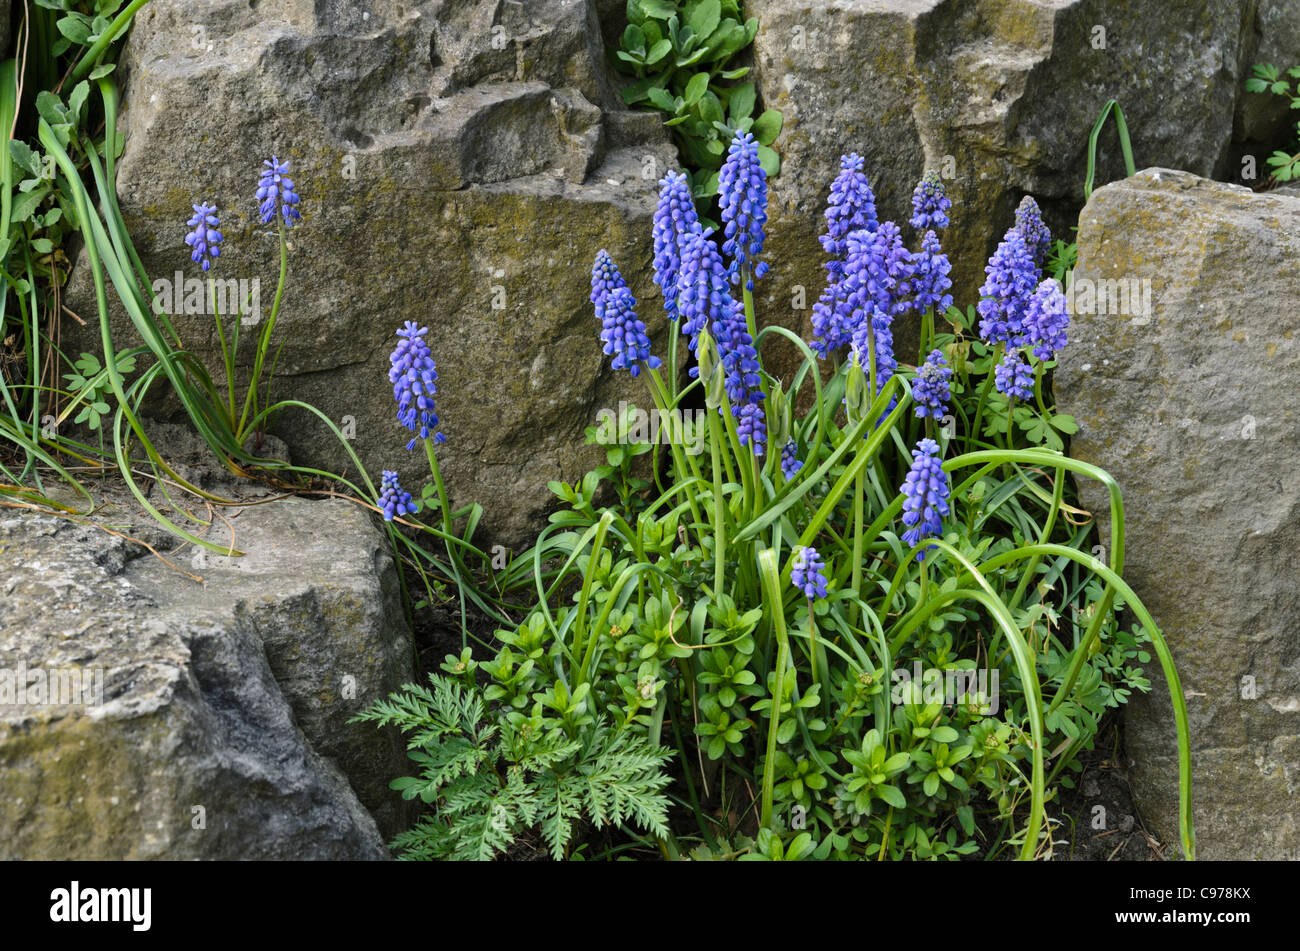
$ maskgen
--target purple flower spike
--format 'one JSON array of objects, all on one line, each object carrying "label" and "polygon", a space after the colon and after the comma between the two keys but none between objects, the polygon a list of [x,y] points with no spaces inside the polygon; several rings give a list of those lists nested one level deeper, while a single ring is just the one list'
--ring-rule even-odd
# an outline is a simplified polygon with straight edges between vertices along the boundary
[{"label": "purple flower spike", "polygon": [[605,316],[605,301],[614,290],[627,287],[626,283],[607,251],[603,249],[597,252],[592,271],[590,299],[594,306],[596,318],[603,321]]},{"label": "purple flower spike", "polygon": [[788,481],[802,468],[803,464],[797,457],[797,445],[794,439],[790,439],[782,449],[780,463],[782,474]]},{"label": "purple flower spike", "polygon": [[389,470],[384,470],[382,474],[381,489],[377,504],[383,511],[385,520],[391,522],[395,517],[405,514],[415,514],[418,510],[410,493],[403,490],[398,481],[397,473]]},{"label": "purple flower spike", "polygon": [[953,283],[948,276],[951,271],[950,261],[941,249],[939,240],[934,231],[930,230],[925,233],[920,250],[911,256],[914,275],[912,284],[914,296],[913,305],[918,312],[923,313],[930,307],[934,307],[937,314],[944,314],[952,306],[953,298],[948,292]]},{"label": "purple flower spike", "polygon": [[201,264],[203,271],[207,272],[210,268],[212,259],[219,257],[223,235],[217,229],[220,225],[216,206],[204,203],[191,205],[195,213],[186,224],[193,230],[186,235],[185,241],[192,249],[192,260]]},{"label": "purple flower spike", "polygon": [[1051,246],[1051,234],[1042,217],[1040,208],[1031,196],[1025,196],[1021,201],[1015,213],[1015,227],[1023,236],[1036,265],[1041,267],[1044,259]]},{"label": "purple flower spike", "polygon": [[1029,340],[1035,356],[1044,361],[1053,359],[1056,353],[1067,345],[1067,331],[1069,323],[1068,304],[1057,280],[1049,278],[1042,282],[1030,300],[1026,315],[1026,322]]},{"label": "purple flower spike", "polygon": [[828,230],[820,238],[823,250],[834,259],[826,265],[833,282],[842,272],[842,260],[847,249],[845,239],[849,233],[859,230],[875,231],[878,222],[874,196],[863,170],[864,159],[854,152],[841,157],[841,171],[831,186],[829,199],[824,214]]},{"label": "purple flower spike", "polygon": [[796,554],[792,565],[791,582],[795,588],[801,590],[809,601],[827,597],[827,580],[824,574],[825,564],[816,549],[811,547],[802,547]]},{"label": "purple flower spike", "polygon": [[[716,247],[711,240],[712,230],[687,233],[683,246],[681,267],[678,282],[682,331],[690,336],[689,348],[695,352],[700,329],[707,327],[716,344],[724,373],[725,387],[738,428],[741,443],[751,445],[755,455],[763,455],[766,431],[762,408],[763,398],[758,354],[747,328],[744,312],[731,295],[729,277]],[[698,376],[697,366],[691,368],[691,376]]]},{"label": "purple flower spike", "polygon": [[650,343],[644,322],[639,319],[635,312],[636,301],[628,288],[620,287],[613,290],[604,301],[601,339],[604,344],[603,353],[614,356],[612,366],[615,370],[626,368],[634,378],[639,375],[640,364],[643,360],[652,370],[661,366],[661,361],[650,353]]},{"label": "purple flower spike", "polygon": [[742,270],[748,267],[750,272],[746,284],[748,290],[753,291],[753,279],[764,277],[768,269],[767,263],[758,260],[765,240],[764,227],[767,220],[767,188],[766,173],[759,164],[758,144],[750,133],[737,132],[729,147],[728,156],[719,173],[718,185],[725,239],[722,252],[732,259],[729,271],[733,284],[739,280]]},{"label": "purple flower spike", "polygon": [[681,255],[685,236],[701,230],[686,174],[670,170],[660,184],[661,188],[653,225],[654,253],[654,279],[663,296],[663,305],[670,319],[676,320],[678,316],[678,282],[681,266]]},{"label": "purple flower spike", "polygon": [[946,413],[951,399],[950,382],[954,372],[947,364],[942,352],[936,348],[929,355],[918,371],[912,387],[912,394],[915,401],[915,411],[918,418],[929,416],[940,421]]},{"label": "purple flower spike", "polygon": [[980,333],[983,340],[988,344],[1005,343],[1011,346],[1021,346],[1025,341],[1025,318],[1029,301],[1039,282],[1039,269],[1022,233],[1015,228],[1008,231],[990,259],[986,269],[987,280],[980,290],[982,297],[976,308],[981,316]]},{"label": "purple flower spike", "polygon": [[300,200],[292,179],[288,177],[289,169],[289,162],[280,163],[274,155],[270,160],[264,162],[265,168],[261,173],[256,194],[262,224],[270,224],[275,217],[277,210],[281,213],[285,228],[291,228],[295,221],[300,221],[300,214],[297,206]]},{"label": "purple flower spike", "polygon": [[[926,537],[942,537],[942,517],[950,514],[949,500],[950,487],[938,456],[939,446],[934,440],[927,438],[921,440],[913,451],[914,460],[901,490],[904,496],[902,522],[910,528],[902,534],[902,539],[908,546],[915,546]],[[922,562],[928,550],[937,546],[930,545],[918,552],[917,560]]]},{"label": "purple flower spike", "polygon": [[998,391],[1012,399],[1028,400],[1033,394],[1033,375],[1031,369],[1018,349],[1009,349],[995,371],[995,385]]},{"label": "purple flower spike", "polygon": [[[419,435],[407,444],[408,451],[414,448],[418,439],[428,439],[440,422],[435,412],[436,381],[438,377],[433,359],[424,337],[428,330],[409,320],[398,333],[399,341],[390,358],[389,380],[394,386],[394,397],[398,405],[398,422]],[[446,440],[435,437],[435,441],[442,442]]]},{"label": "purple flower spike", "polygon": [[948,213],[952,206],[951,200],[946,197],[946,189],[937,173],[932,171],[925,174],[914,190],[912,198],[913,214],[910,220],[913,227],[919,231],[934,228],[942,229],[949,225]]}]

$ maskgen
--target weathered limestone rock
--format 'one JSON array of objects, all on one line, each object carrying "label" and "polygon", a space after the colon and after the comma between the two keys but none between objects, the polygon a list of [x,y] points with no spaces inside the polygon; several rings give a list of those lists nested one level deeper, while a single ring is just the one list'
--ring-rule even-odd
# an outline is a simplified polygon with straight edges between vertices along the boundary
[{"label": "weathered limestone rock", "polygon": [[[1300,421],[1293,394],[1300,371],[1300,289],[1294,266],[1300,251],[1300,196],[1264,195],[1168,170],[1152,169],[1096,192],[1080,217],[1075,309],[1103,312],[1075,314],[1055,382],[1059,408],[1079,419],[1071,454],[1109,470],[1125,495],[1127,549],[1125,575],[1159,622],[1175,656],[1190,712],[1198,857],[1210,859],[1300,859],[1300,675],[1294,661],[1300,646],[1300,580],[1295,553],[1300,544]],[[1177,765],[1174,726],[1164,678],[1153,661],[1151,694],[1134,696],[1125,721],[1133,787],[1145,819],[1170,842],[1177,842]],[[1102,515],[1106,502],[1092,484],[1084,482],[1084,505]],[[1086,308],[1079,293],[1085,285],[1104,292],[1104,304]],[[1150,281],[1151,313],[1131,303],[1145,281]],[[1120,289],[1129,290],[1129,307],[1114,306]]]},{"label": "weathered limestone rock", "polygon": [[[975,301],[987,258],[1011,223],[1015,206],[1027,192],[1038,198],[1056,235],[1065,239],[1081,204],[1088,134],[1106,99],[1117,98],[1125,111],[1138,163],[1182,168],[1208,176],[1226,171],[1235,103],[1250,66],[1242,53],[1253,19],[1255,2],[1216,0],[1180,4],[1175,16],[1162,4],[1131,0],[750,0],[745,9],[762,24],[755,42],[755,70],[764,104],[783,111],[785,126],[775,145],[788,169],[773,185],[769,245],[772,270],[763,288],[770,310],[794,328],[806,323],[824,282],[819,234],[827,192],[843,152],[863,154],[881,215],[907,227],[912,189],[927,168],[944,173],[955,208],[943,241],[953,265],[954,294],[961,306]],[[1105,132],[1099,182],[1123,174],[1113,131]],[[804,310],[791,307],[796,284],[806,288]]]},{"label": "weathered limestone rock", "polygon": [[[104,527],[130,534],[164,552],[174,540],[124,507],[104,516],[99,527],[43,515],[14,512],[0,519],[0,743],[0,856],[7,858],[186,858],[373,859],[386,857],[383,839],[409,824],[410,806],[386,786],[407,764],[400,738],[346,719],[412,677],[412,639],[397,604],[395,568],[368,512],[345,502],[292,499],[221,510],[210,536],[226,545],[228,524],[244,557],[230,559],[189,547],[165,556],[172,566]],[[14,693],[20,668],[101,671],[101,699]]]},{"label": "weathered limestone rock", "polygon": [[[511,545],[529,541],[551,503],[548,479],[576,479],[601,461],[583,439],[599,408],[644,395],[639,383],[608,369],[588,299],[591,261],[602,246],[615,256],[657,333],[664,323],[651,285],[651,218],[657,181],[676,158],[662,127],[627,112],[610,87],[592,0],[419,0],[411,3],[286,0],[214,0],[198,9],[187,0],[155,0],[140,12],[123,54],[125,147],[118,178],[122,210],[151,276],[172,281],[178,268],[197,276],[183,241],[191,201],[218,201],[226,240],[215,276],[259,281],[262,318],[268,316],[278,271],[276,241],[258,221],[254,192],[262,161],[273,153],[289,160],[302,198],[303,225],[293,233],[288,291],[274,336],[284,342],[273,395],[313,402],[347,433],[368,470],[396,469],[410,487],[429,477],[423,453],[404,451],[410,434],[397,425],[387,370],[395,332],[408,319],[426,325],[440,376],[438,408],[449,441],[438,450],[454,505],[482,502],[484,534]],[[301,463],[341,471],[350,465],[341,445],[314,416],[289,411],[275,425]],[[218,367],[218,343],[208,315],[175,316],[181,339]],[[84,257],[72,279],[73,310],[95,312]],[[135,341],[121,314],[114,324],[117,341]]]}]

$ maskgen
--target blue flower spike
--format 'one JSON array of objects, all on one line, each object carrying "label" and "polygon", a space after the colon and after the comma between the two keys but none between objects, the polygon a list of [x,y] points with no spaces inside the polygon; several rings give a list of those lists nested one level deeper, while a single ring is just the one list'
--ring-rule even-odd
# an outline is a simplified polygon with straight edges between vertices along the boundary
[{"label": "blue flower spike", "polygon": [[407,444],[408,451],[414,448],[418,440],[433,437],[436,443],[445,442],[445,436],[433,432],[440,422],[435,411],[437,371],[425,338],[428,328],[418,326],[415,322],[406,321],[404,327],[397,332],[398,344],[390,356],[389,378],[394,387],[394,397],[398,405],[398,422],[418,435]]},{"label": "blue flower spike", "polygon": [[722,252],[731,259],[729,273],[733,284],[739,281],[742,270],[749,268],[746,289],[752,291],[754,278],[763,278],[768,270],[768,264],[759,260],[765,238],[764,227],[767,221],[767,177],[759,161],[758,144],[751,133],[737,132],[728,149],[728,156],[719,172],[718,186],[725,240]]},{"label": "blue flower spike", "polygon": [[[925,538],[942,536],[942,518],[950,514],[949,502],[950,486],[939,457],[939,446],[933,439],[925,438],[920,441],[912,452],[914,459],[904,483],[900,488],[904,497],[902,522],[910,528],[902,534],[903,543],[915,547]],[[931,545],[917,552],[917,561],[923,561],[928,550],[937,546]]]},{"label": "blue flower spike", "polygon": [[827,580],[824,573],[825,565],[817,550],[811,547],[801,547],[796,554],[792,565],[791,582],[795,588],[801,590],[810,602],[827,597]]},{"label": "blue flower spike", "polygon": [[601,339],[604,345],[603,352],[614,357],[611,365],[615,370],[627,368],[633,377],[638,377],[642,361],[653,370],[661,366],[661,360],[650,353],[650,342],[644,322],[639,319],[635,311],[636,301],[627,287],[618,287],[597,308],[603,311]]},{"label": "blue flower spike", "polygon": [[671,320],[678,318],[678,278],[680,273],[682,248],[687,235],[699,232],[701,228],[687,177],[684,173],[670,171],[660,182],[661,189],[653,222],[654,260],[654,281],[661,290],[664,308]]},{"label": "blue flower spike", "polygon": [[953,370],[948,366],[941,350],[935,349],[929,355],[918,371],[912,387],[912,395],[915,402],[915,413],[918,418],[931,417],[936,420],[941,420],[947,414],[951,397],[950,389]]},{"label": "blue flower spike", "polygon": [[914,190],[912,198],[913,213],[910,222],[917,231],[946,228],[950,222],[948,214],[952,206],[951,200],[947,198],[945,186],[937,173],[932,171],[925,174]]},{"label": "blue flower spike", "polygon": [[383,511],[385,521],[391,522],[394,518],[406,514],[416,514],[418,509],[410,493],[403,490],[398,481],[397,473],[389,470],[384,470],[382,474],[381,490],[377,503],[378,507]]},{"label": "blue flower spike", "polygon": [[295,222],[301,220],[298,206],[300,198],[289,175],[289,162],[281,163],[275,155],[269,160],[264,161],[264,168],[259,179],[256,195],[259,205],[260,219],[262,224],[270,224],[275,218],[278,210],[286,228],[292,228]]},{"label": "blue flower spike", "polygon": [[213,259],[219,257],[224,236],[217,229],[220,225],[216,206],[203,203],[191,205],[195,213],[186,224],[193,230],[186,235],[185,241],[192,249],[192,260],[201,264],[203,271],[208,272]]}]

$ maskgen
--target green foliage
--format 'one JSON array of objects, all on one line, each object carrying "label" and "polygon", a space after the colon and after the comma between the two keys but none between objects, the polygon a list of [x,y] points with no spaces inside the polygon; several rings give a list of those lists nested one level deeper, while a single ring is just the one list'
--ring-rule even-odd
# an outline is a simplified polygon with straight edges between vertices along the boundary
[{"label": "green foliage", "polygon": [[[585,690],[569,695],[558,683],[526,713],[510,704],[489,705],[475,690],[447,677],[430,675],[430,687],[407,684],[389,699],[380,700],[352,720],[397,726],[409,736],[408,755],[419,767],[419,776],[396,778],[390,785],[405,797],[437,805],[439,810],[393,840],[392,846],[406,859],[489,860],[506,851],[523,832],[537,828],[554,860],[567,857],[577,829],[585,822],[600,828],[630,824],[660,836],[667,835],[667,798],[661,793],[670,781],[661,769],[669,753],[628,731],[611,729],[603,719],[570,715],[580,708]],[[449,657],[443,668],[472,684],[475,665],[466,658]]]},{"label": "green foliage", "polygon": [[606,464],[594,470],[598,479],[612,482],[617,490],[620,507],[627,511],[637,504],[644,490],[651,486],[649,480],[633,475],[633,469],[636,459],[650,453],[654,447],[645,438],[631,439],[632,435],[646,437],[654,434],[640,432],[639,427],[648,427],[648,417],[633,404],[621,404],[619,413],[610,417],[601,425],[589,427],[585,430],[586,445],[603,445],[606,449]]},{"label": "green foliage", "polygon": [[[1288,100],[1291,109],[1300,109],[1300,66],[1291,67],[1283,75],[1274,64],[1262,63],[1253,66],[1253,75],[1246,83],[1246,90],[1250,92],[1276,94]],[[1273,169],[1271,177],[1280,182],[1290,181],[1300,177],[1300,152],[1292,154],[1278,149],[1266,161]],[[1300,137],[1300,121],[1296,125],[1297,136]]]},{"label": "green foliage", "polygon": [[[111,386],[108,369],[102,367],[99,358],[91,353],[83,353],[74,364],[75,372],[64,375],[74,393],[72,405],[64,412],[65,417],[72,409],[84,403],[73,423],[84,423],[92,430],[98,430],[103,416],[111,411],[109,404]],[[135,370],[135,358],[130,352],[123,352],[116,355],[116,369],[119,374],[128,374]]]},{"label": "green foliage", "polygon": [[717,192],[718,172],[735,131],[752,132],[759,145],[759,160],[769,177],[779,173],[780,159],[771,146],[782,129],[782,113],[769,108],[758,115],[755,84],[743,80],[750,68],[732,65],[739,54],[751,45],[759,27],[755,17],[743,21],[738,0],[627,0],[627,25],[612,61],[618,69],[636,78],[621,91],[627,105],[651,107],[664,113],[690,173],[692,192],[703,208]]}]

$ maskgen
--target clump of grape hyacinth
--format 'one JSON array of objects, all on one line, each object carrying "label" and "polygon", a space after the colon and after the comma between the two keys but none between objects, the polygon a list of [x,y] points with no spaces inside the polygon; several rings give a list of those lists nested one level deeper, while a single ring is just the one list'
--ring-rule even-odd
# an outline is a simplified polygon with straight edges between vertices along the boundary
[{"label": "clump of grape hyacinth", "polygon": [[763,278],[768,270],[768,263],[757,260],[765,240],[764,229],[767,219],[767,188],[766,173],[759,164],[758,145],[751,133],[737,132],[728,149],[728,156],[719,173],[718,185],[725,240],[722,252],[731,258],[730,275],[733,283],[738,281],[743,268],[748,266],[750,275],[746,284],[748,290],[753,290],[753,278]]},{"label": "clump of grape hyacinth", "polygon": [[192,249],[191,259],[200,264],[204,272],[209,271],[212,259],[219,258],[223,236],[217,229],[220,225],[216,206],[204,203],[191,205],[195,213],[186,224],[193,230],[186,235],[185,241]]},{"label": "clump of grape hyacinth", "polygon": [[791,438],[782,449],[780,463],[782,474],[788,481],[802,468],[803,464],[797,457],[797,443]]},{"label": "clump of grape hyacinth", "polygon": [[654,258],[654,281],[662,292],[664,308],[670,319],[677,319],[678,280],[681,266],[681,249],[684,236],[701,230],[687,177],[684,173],[670,171],[659,183],[661,187],[653,224]]},{"label": "clump of grape hyacinth", "polygon": [[269,160],[264,162],[265,167],[261,174],[256,194],[262,224],[270,224],[275,217],[278,209],[282,217],[285,227],[291,228],[295,221],[301,220],[297,206],[300,200],[292,180],[289,176],[289,162],[280,163],[275,155]]},{"label": "clump of grape hyacinth", "polygon": [[614,291],[621,288],[627,289],[626,283],[614,262],[606,250],[602,249],[597,253],[593,266],[591,278],[591,292],[590,299],[594,306],[596,318],[604,321],[606,299]]},{"label": "clump of grape hyacinth", "polygon": [[816,549],[811,547],[801,547],[796,554],[791,569],[791,581],[795,588],[801,590],[809,601],[827,597],[827,580],[824,574],[825,564]]},{"label": "clump of grape hyacinth", "polygon": [[381,489],[377,504],[383,512],[385,521],[391,521],[396,517],[405,514],[414,514],[418,511],[410,493],[403,490],[398,481],[397,473],[389,470],[384,470],[382,474]]},{"label": "clump of grape hyacinth", "polygon": [[1018,349],[1009,349],[995,371],[995,385],[998,391],[1011,398],[1025,400],[1032,396],[1033,380],[1032,370]]},{"label": "clump of grape hyacinth", "polygon": [[644,322],[640,320],[635,312],[636,300],[627,287],[617,287],[603,300],[603,310],[601,339],[604,345],[603,353],[614,356],[612,366],[615,370],[626,368],[634,378],[639,375],[640,363],[644,361],[652,370],[661,366],[661,361],[650,353],[650,342]]},{"label": "clump of grape hyacinth", "polygon": [[[950,489],[946,474],[938,457],[939,446],[933,439],[925,438],[920,441],[912,453],[914,458],[908,474],[900,490],[904,496],[902,522],[910,528],[902,534],[902,539],[908,546],[915,546],[927,537],[942,537],[942,518],[950,513],[948,501]],[[917,553],[917,561],[923,560],[928,550],[937,546],[931,545]]]},{"label": "clump of grape hyacinth", "polygon": [[1041,283],[1030,300],[1026,314],[1027,335],[1035,356],[1042,361],[1050,360],[1067,345],[1067,331],[1069,323],[1068,305],[1059,283],[1055,279],[1049,278]]},{"label": "clump of grape hyacinth", "polygon": [[[398,331],[399,342],[390,357],[389,379],[394,386],[394,397],[398,405],[398,420],[405,427],[419,435],[407,444],[407,450],[414,449],[418,439],[428,439],[440,422],[435,410],[436,381],[438,377],[433,359],[424,337],[428,330],[411,321],[406,321],[403,329]],[[434,435],[435,442],[445,442],[445,437],[441,432]]]},{"label": "clump of grape hyacinth", "polygon": [[915,410],[917,418],[931,417],[940,421],[948,410],[948,405],[951,399],[950,382],[954,372],[947,364],[942,352],[936,348],[928,356],[926,360],[918,369],[912,388],[912,395],[916,405]]},{"label": "clump of grape hyacinth", "polygon": [[986,266],[986,281],[980,290],[982,298],[976,308],[981,317],[980,336],[989,344],[1004,343],[1010,346],[1021,346],[1025,341],[1025,318],[1029,300],[1038,285],[1039,269],[1022,233],[1013,227],[1006,234]]},{"label": "clump of grape hyacinth", "polygon": [[1051,235],[1050,230],[1042,219],[1041,211],[1035,200],[1027,194],[1021,201],[1015,213],[1015,227],[1022,235],[1037,267],[1041,265],[1051,245]]},{"label": "clump of grape hyacinth", "polygon": [[925,174],[914,190],[912,201],[913,212],[910,222],[918,231],[934,228],[942,229],[950,225],[948,214],[952,206],[951,200],[946,197],[946,189],[937,173],[932,171]]}]

